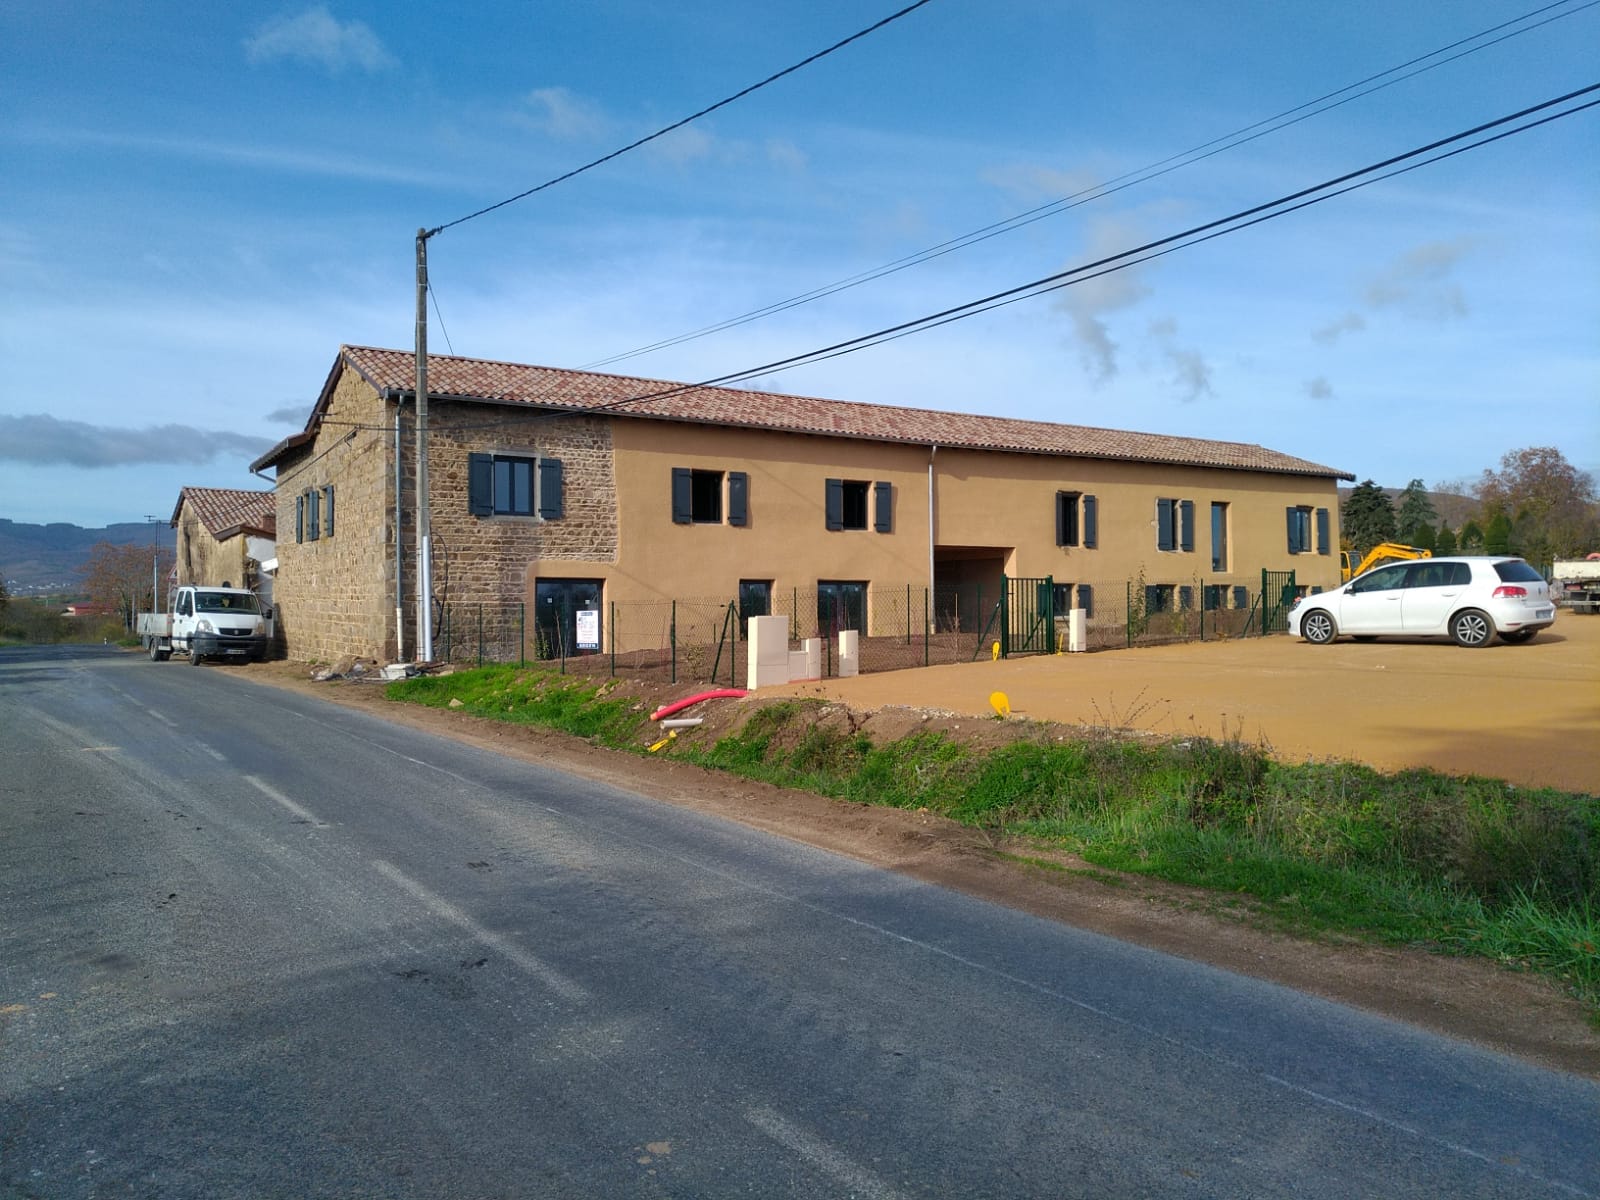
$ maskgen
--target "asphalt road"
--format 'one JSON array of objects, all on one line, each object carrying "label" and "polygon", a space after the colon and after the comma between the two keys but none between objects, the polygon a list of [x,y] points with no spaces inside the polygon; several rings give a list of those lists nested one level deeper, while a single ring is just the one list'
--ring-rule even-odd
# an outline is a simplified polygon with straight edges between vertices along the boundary
[{"label": "asphalt road", "polygon": [[1286,990],[1029,917],[715,819],[247,682],[223,666],[194,669],[97,648],[0,649],[0,1197],[984,1197],[1499,1197],[1600,1195],[1600,1087]]}]

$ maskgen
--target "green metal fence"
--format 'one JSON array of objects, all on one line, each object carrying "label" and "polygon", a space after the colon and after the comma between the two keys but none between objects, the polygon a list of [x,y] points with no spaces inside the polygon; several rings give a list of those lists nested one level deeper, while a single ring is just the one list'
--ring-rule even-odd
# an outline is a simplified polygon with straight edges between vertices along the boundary
[{"label": "green metal fence", "polygon": [[[1261,571],[1259,587],[1202,578],[1153,585],[1141,579],[1067,584],[1048,577],[1001,578],[1001,585],[946,587],[839,585],[771,593],[766,608],[788,619],[791,640],[822,639],[824,676],[837,675],[838,631],[849,627],[861,632],[859,670],[873,672],[968,661],[998,651],[1007,656],[1065,651],[1070,611],[1083,609],[1086,650],[1093,651],[1282,633],[1297,589],[1294,572]],[[740,686],[747,675],[747,618],[768,613],[742,611],[737,599],[706,597],[618,604],[614,601],[570,613],[556,604],[529,623],[523,605],[458,603],[440,607],[435,656],[456,663],[545,663],[562,672]]]}]

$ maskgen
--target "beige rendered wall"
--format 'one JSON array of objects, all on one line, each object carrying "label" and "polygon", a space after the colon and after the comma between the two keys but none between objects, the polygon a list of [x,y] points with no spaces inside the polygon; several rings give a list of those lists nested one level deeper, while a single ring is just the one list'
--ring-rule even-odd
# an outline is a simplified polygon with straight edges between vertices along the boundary
[{"label": "beige rendered wall", "polygon": [[[352,656],[388,659],[393,651],[392,537],[391,510],[392,406],[386,406],[371,387],[352,371],[345,371],[336,385],[315,440],[277,468],[276,503],[278,569],[274,589],[275,622],[289,658],[306,661],[330,661]],[[296,541],[296,499],[308,489],[334,486],[335,516],[333,536]]]},{"label": "beige rendered wall", "polygon": [[[617,525],[615,559],[546,557],[526,563],[526,600],[531,613],[536,581],[543,576],[604,579],[607,599],[619,604],[697,598],[732,600],[741,580],[771,580],[776,593],[814,588],[818,580],[863,581],[874,587],[925,586],[929,578],[929,447],[623,419],[613,423]],[[1147,583],[1214,583],[1260,587],[1260,569],[1296,570],[1300,585],[1330,587],[1338,584],[1338,555],[1288,554],[1285,508],[1300,505],[1330,510],[1330,547],[1338,544],[1336,480],[1297,476],[942,449],[932,455],[939,580],[981,579],[993,587],[984,558],[998,556],[1007,574],[1119,586],[1143,570]],[[671,518],[671,471],[674,466],[750,474],[748,525],[674,525]],[[825,526],[825,479],[889,481],[894,487],[894,532],[883,534],[867,530],[828,531]],[[1095,494],[1099,505],[1099,549],[1055,546],[1055,494],[1059,489]],[[1157,497],[1195,502],[1195,549],[1188,553],[1157,550]],[[1211,503],[1228,504],[1229,571],[1211,571]],[[990,548],[962,562],[959,548]]]}]

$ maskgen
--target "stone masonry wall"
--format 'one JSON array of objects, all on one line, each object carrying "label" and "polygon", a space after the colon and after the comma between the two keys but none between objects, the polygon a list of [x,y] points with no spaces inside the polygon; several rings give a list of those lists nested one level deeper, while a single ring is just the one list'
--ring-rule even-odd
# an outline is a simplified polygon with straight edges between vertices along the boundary
[{"label": "stone masonry wall", "polygon": [[225,582],[237,587],[247,587],[245,555],[246,539],[240,535],[219,543],[186,501],[182,506],[177,524],[176,555],[177,584],[184,585],[220,586]]},{"label": "stone masonry wall", "polygon": [[[617,499],[609,418],[522,411],[506,407],[434,401],[430,406],[429,483],[436,635],[446,632],[445,620],[456,622],[450,645],[459,645],[463,628],[476,636],[480,615],[488,637],[514,640],[518,607],[524,601],[528,565],[542,558],[615,563],[618,544]],[[468,465],[471,452],[561,459],[563,466],[564,497],[562,518],[546,521],[534,516],[474,516],[469,509]],[[415,478],[408,419],[405,456],[408,479]],[[405,567],[414,584],[412,555]]]},{"label": "stone masonry wall", "polygon": [[[277,625],[286,655],[299,661],[326,662],[357,656],[388,660],[393,654],[392,451],[392,409],[353,371],[342,373],[314,442],[278,466],[276,494],[278,570],[274,590]],[[332,537],[296,537],[296,500],[308,490],[332,484],[334,491],[334,527]]]}]

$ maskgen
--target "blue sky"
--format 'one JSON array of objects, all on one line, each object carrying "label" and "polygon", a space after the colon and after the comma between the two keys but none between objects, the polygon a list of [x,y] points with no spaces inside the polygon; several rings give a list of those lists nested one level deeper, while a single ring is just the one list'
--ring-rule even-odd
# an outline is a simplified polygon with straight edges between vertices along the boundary
[{"label": "blue sky", "polygon": [[[0,356],[0,517],[94,525],[171,513],[180,486],[266,487],[247,462],[303,425],[340,344],[412,345],[414,237],[578,166],[735,92],[890,14],[901,0],[662,4],[655,0],[528,4],[243,4],[14,0],[0,9]],[[577,368],[842,280],[1175,155],[1542,7],[1540,1],[1424,4],[1242,0],[1095,4],[1049,0],[935,0],[878,32],[647,147],[431,239],[434,351]],[[1553,444],[1583,470],[1600,468],[1600,108],[1135,268],[866,351],[752,380],[770,390],[1261,443],[1395,486],[1474,478],[1509,449]],[[1600,80],[1600,5],[1570,0],[1501,32],[1527,31],[1223,153],[829,298],[608,367],[649,378],[699,380],[747,369],[959,304],[1251,206]]]}]

